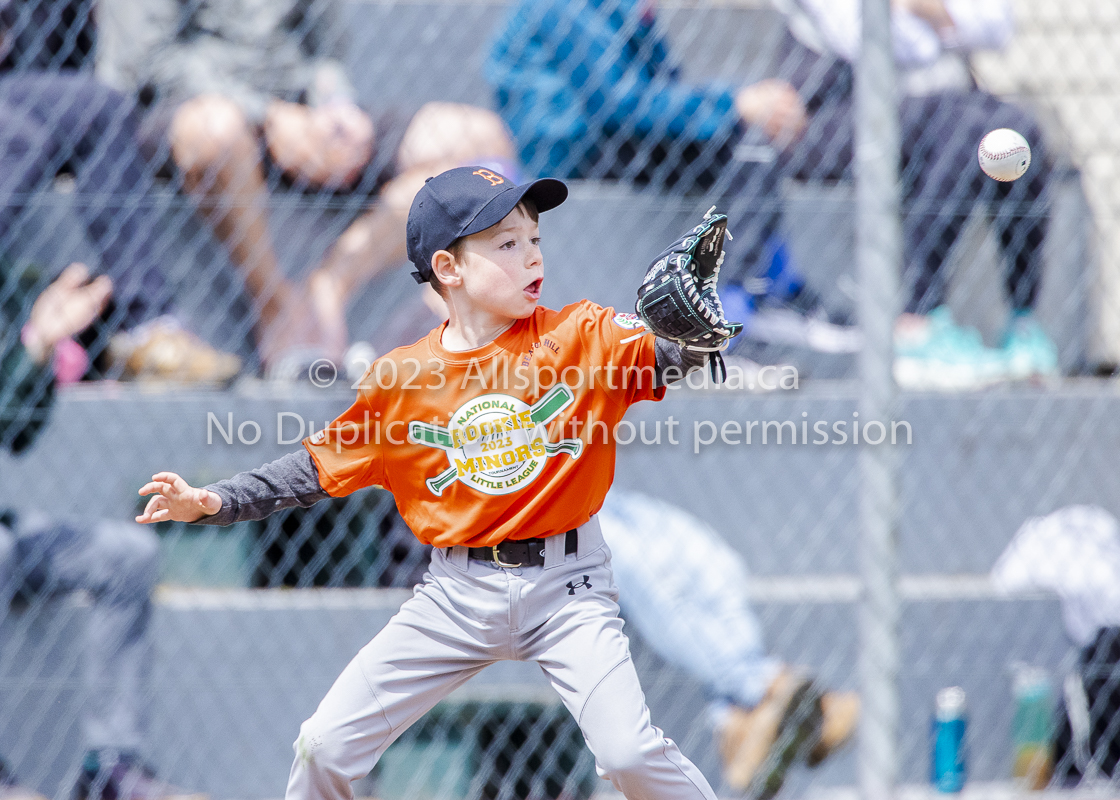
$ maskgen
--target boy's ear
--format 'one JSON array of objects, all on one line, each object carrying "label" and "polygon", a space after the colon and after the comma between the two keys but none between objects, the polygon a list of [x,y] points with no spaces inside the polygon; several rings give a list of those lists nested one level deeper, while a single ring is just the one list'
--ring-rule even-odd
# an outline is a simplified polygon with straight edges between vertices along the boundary
[{"label": "boy's ear", "polygon": [[446,286],[458,286],[463,282],[459,272],[459,267],[457,261],[451,252],[444,250],[439,250],[432,255],[432,269],[440,283]]}]

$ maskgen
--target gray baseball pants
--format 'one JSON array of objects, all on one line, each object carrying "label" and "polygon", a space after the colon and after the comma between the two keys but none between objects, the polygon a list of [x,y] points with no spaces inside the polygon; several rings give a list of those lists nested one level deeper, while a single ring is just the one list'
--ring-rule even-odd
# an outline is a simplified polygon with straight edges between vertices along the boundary
[{"label": "gray baseball pants", "polygon": [[288,800],[350,800],[351,781],[367,775],[390,744],[434,705],[489,664],[502,660],[536,661],[580,727],[602,777],[608,778],[629,800],[715,800],[715,794],[702,774],[651,721],[620,620],[610,558],[595,517],[580,529],[578,553],[564,555],[564,535],[546,539],[545,566],[509,569],[467,558],[466,547],[435,549],[429,573],[397,614],[345,668],[310,719],[302,724],[286,796]]}]

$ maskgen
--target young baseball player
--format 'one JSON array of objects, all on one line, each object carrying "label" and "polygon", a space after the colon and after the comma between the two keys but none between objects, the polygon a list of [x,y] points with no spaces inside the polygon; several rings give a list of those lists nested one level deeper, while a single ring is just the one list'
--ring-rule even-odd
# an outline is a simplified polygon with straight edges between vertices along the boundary
[{"label": "young baseball player", "polygon": [[[366,775],[393,741],[445,696],[495,660],[537,661],[580,726],[601,773],[629,798],[715,798],[706,778],[652,723],[622,629],[609,557],[595,516],[612,481],[615,454],[612,431],[632,402],[662,397],[665,385],[706,358],[650,333],[640,318],[582,301],[556,311],[538,306],[544,273],[536,215],[565,201],[566,185],[548,178],[519,186],[491,170],[466,166],[431,178],[415,198],[407,224],[408,249],[418,282],[429,282],[445,298],[450,318],[418,343],[388,353],[369,369],[355,403],[326,429],[304,441],[304,449],[250,472],[198,490],[173,473],[158,473],[139,493],[153,495],[138,522],[173,520],[225,525],[379,484],[393,493],[400,512],[418,538],[435,548],[429,573],[400,611],[348,665],[300,731],[287,797],[311,800],[351,798],[351,781]],[[674,253],[722,253],[724,217],[696,228],[657,268],[684,264]]]}]

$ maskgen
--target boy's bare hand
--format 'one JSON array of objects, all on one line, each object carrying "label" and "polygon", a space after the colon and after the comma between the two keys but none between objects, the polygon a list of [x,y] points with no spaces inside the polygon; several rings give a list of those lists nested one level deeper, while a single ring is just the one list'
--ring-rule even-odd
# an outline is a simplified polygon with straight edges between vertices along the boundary
[{"label": "boy's bare hand", "polygon": [[137,523],[147,523],[167,521],[194,522],[203,517],[217,513],[222,507],[221,497],[214,492],[192,487],[177,474],[170,472],[160,472],[153,476],[152,480],[138,491],[141,496],[156,494],[147,504],[143,513],[135,518]]}]

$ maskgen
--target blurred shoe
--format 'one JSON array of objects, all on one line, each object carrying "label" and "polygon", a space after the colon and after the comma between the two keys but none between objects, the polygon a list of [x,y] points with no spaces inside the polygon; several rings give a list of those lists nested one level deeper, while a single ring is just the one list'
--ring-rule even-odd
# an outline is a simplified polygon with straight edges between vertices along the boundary
[{"label": "blurred shoe", "polygon": [[1030,310],[1022,310],[1013,313],[1003,338],[1003,349],[1011,378],[1017,380],[1023,380],[1031,378],[1048,378],[1057,376],[1059,371],[1057,347],[1046,333]]},{"label": "blurred shoe", "polygon": [[827,692],[822,695],[820,700],[822,716],[819,734],[807,757],[807,764],[811,767],[817,766],[830,755],[850,740],[858,725],[861,708],[860,698],[856,692]]},{"label": "blurred shoe", "polygon": [[864,340],[861,332],[858,328],[833,322],[826,316],[807,315],[788,307],[768,305],[758,309],[748,320],[745,332],[747,336],[771,344],[783,344],[804,347],[817,352],[832,354],[856,353],[861,349]]},{"label": "blurred shoe", "polygon": [[1008,362],[1003,351],[986,347],[977,331],[956,325],[947,306],[939,306],[915,324],[900,322],[895,331],[895,357],[893,369],[895,380],[901,388],[914,390],[963,391],[987,387],[1010,379]]},{"label": "blurred shoe", "polygon": [[128,380],[146,381],[157,380],[194,384],[227,384],[240,372],[241,360],[235,355],[222,352],[212,347],[187,330],[173,317],[161,317],[112,337],[108,352],[110,363],[109,374]]},{"label": "blurred shoe", "polygon": [[786,668],[774,679],[762,701],[753,709],[733,707],[719,732],[720,748],[724,766],[725,779],[731,788],[740,792],[750,790],[752,797],[767,800],[778,792],[790,767],[821,728],[821,698],[809,678]]},{"label": "blurred shoe", "polygon": [[792,391],[800,389],[800,377],[796,367],[788,363],[761,363],[740,354],[723,355],[727,375],[722,383],[716,384],[712,378],[709,369],[703,368],[702,386],[697,386],[699,370],[689,374],[686,379],[690,388],[697,388],[765,393],[781,390]]},{"label": "blurred shoe", "polygon": [[206,794],[190,792],[156,778],[153,770],[134,757],[126,755],[104,756],[104,751],[90,751],[86,756],[71,800],[209,800]]},{"label": "blurred shoe", "polygon": [[68,385],[76,383],[82,379],[88,371],[90,366],[90,361],[87,351],[74,338],[67,338],[58,342],[55,346],[51,361],[56,380],[59,385]]},{"label": "blurred shoe", "polygon": [[752,288],[757,289],[757,294],[733,283],[719,292],[727,319],[744,323],[744,337],[769,344],[789,345],[807,348],[818,352],[834,354],[858,352],[863,344],[862,332],[843,318],[830,316],[819,297],[807,287],[800,287],[791,296],[783,298],[766,290],[765,282],[752,281]]},{"label": "blurred shoe", "polygon": [[26,786],[21,786],[4,761],[0,760],[0,800],[47,800],[44,796]]},{"label": "blurred shoe", "polygon": [[[765,376],[771,379],[766,381],[760,377],[765,366],[753,360],[740,355],[723,355],[727,372],[727,378],[717,388],[745,390],[755,392],[763,392],[772,391],[780,387],[776,378],[779,367],[771,367],[776,376]],[[705,385],[711,377],[709,370],[705,370]]]},{"label": "blurred shoe", "polygon": [[358,341],[350,345],[345,352],[342,360],[347,378],[351,383],[355,383],[362,379],[378,357],[377,351],[371,343],[363,341]]}]

